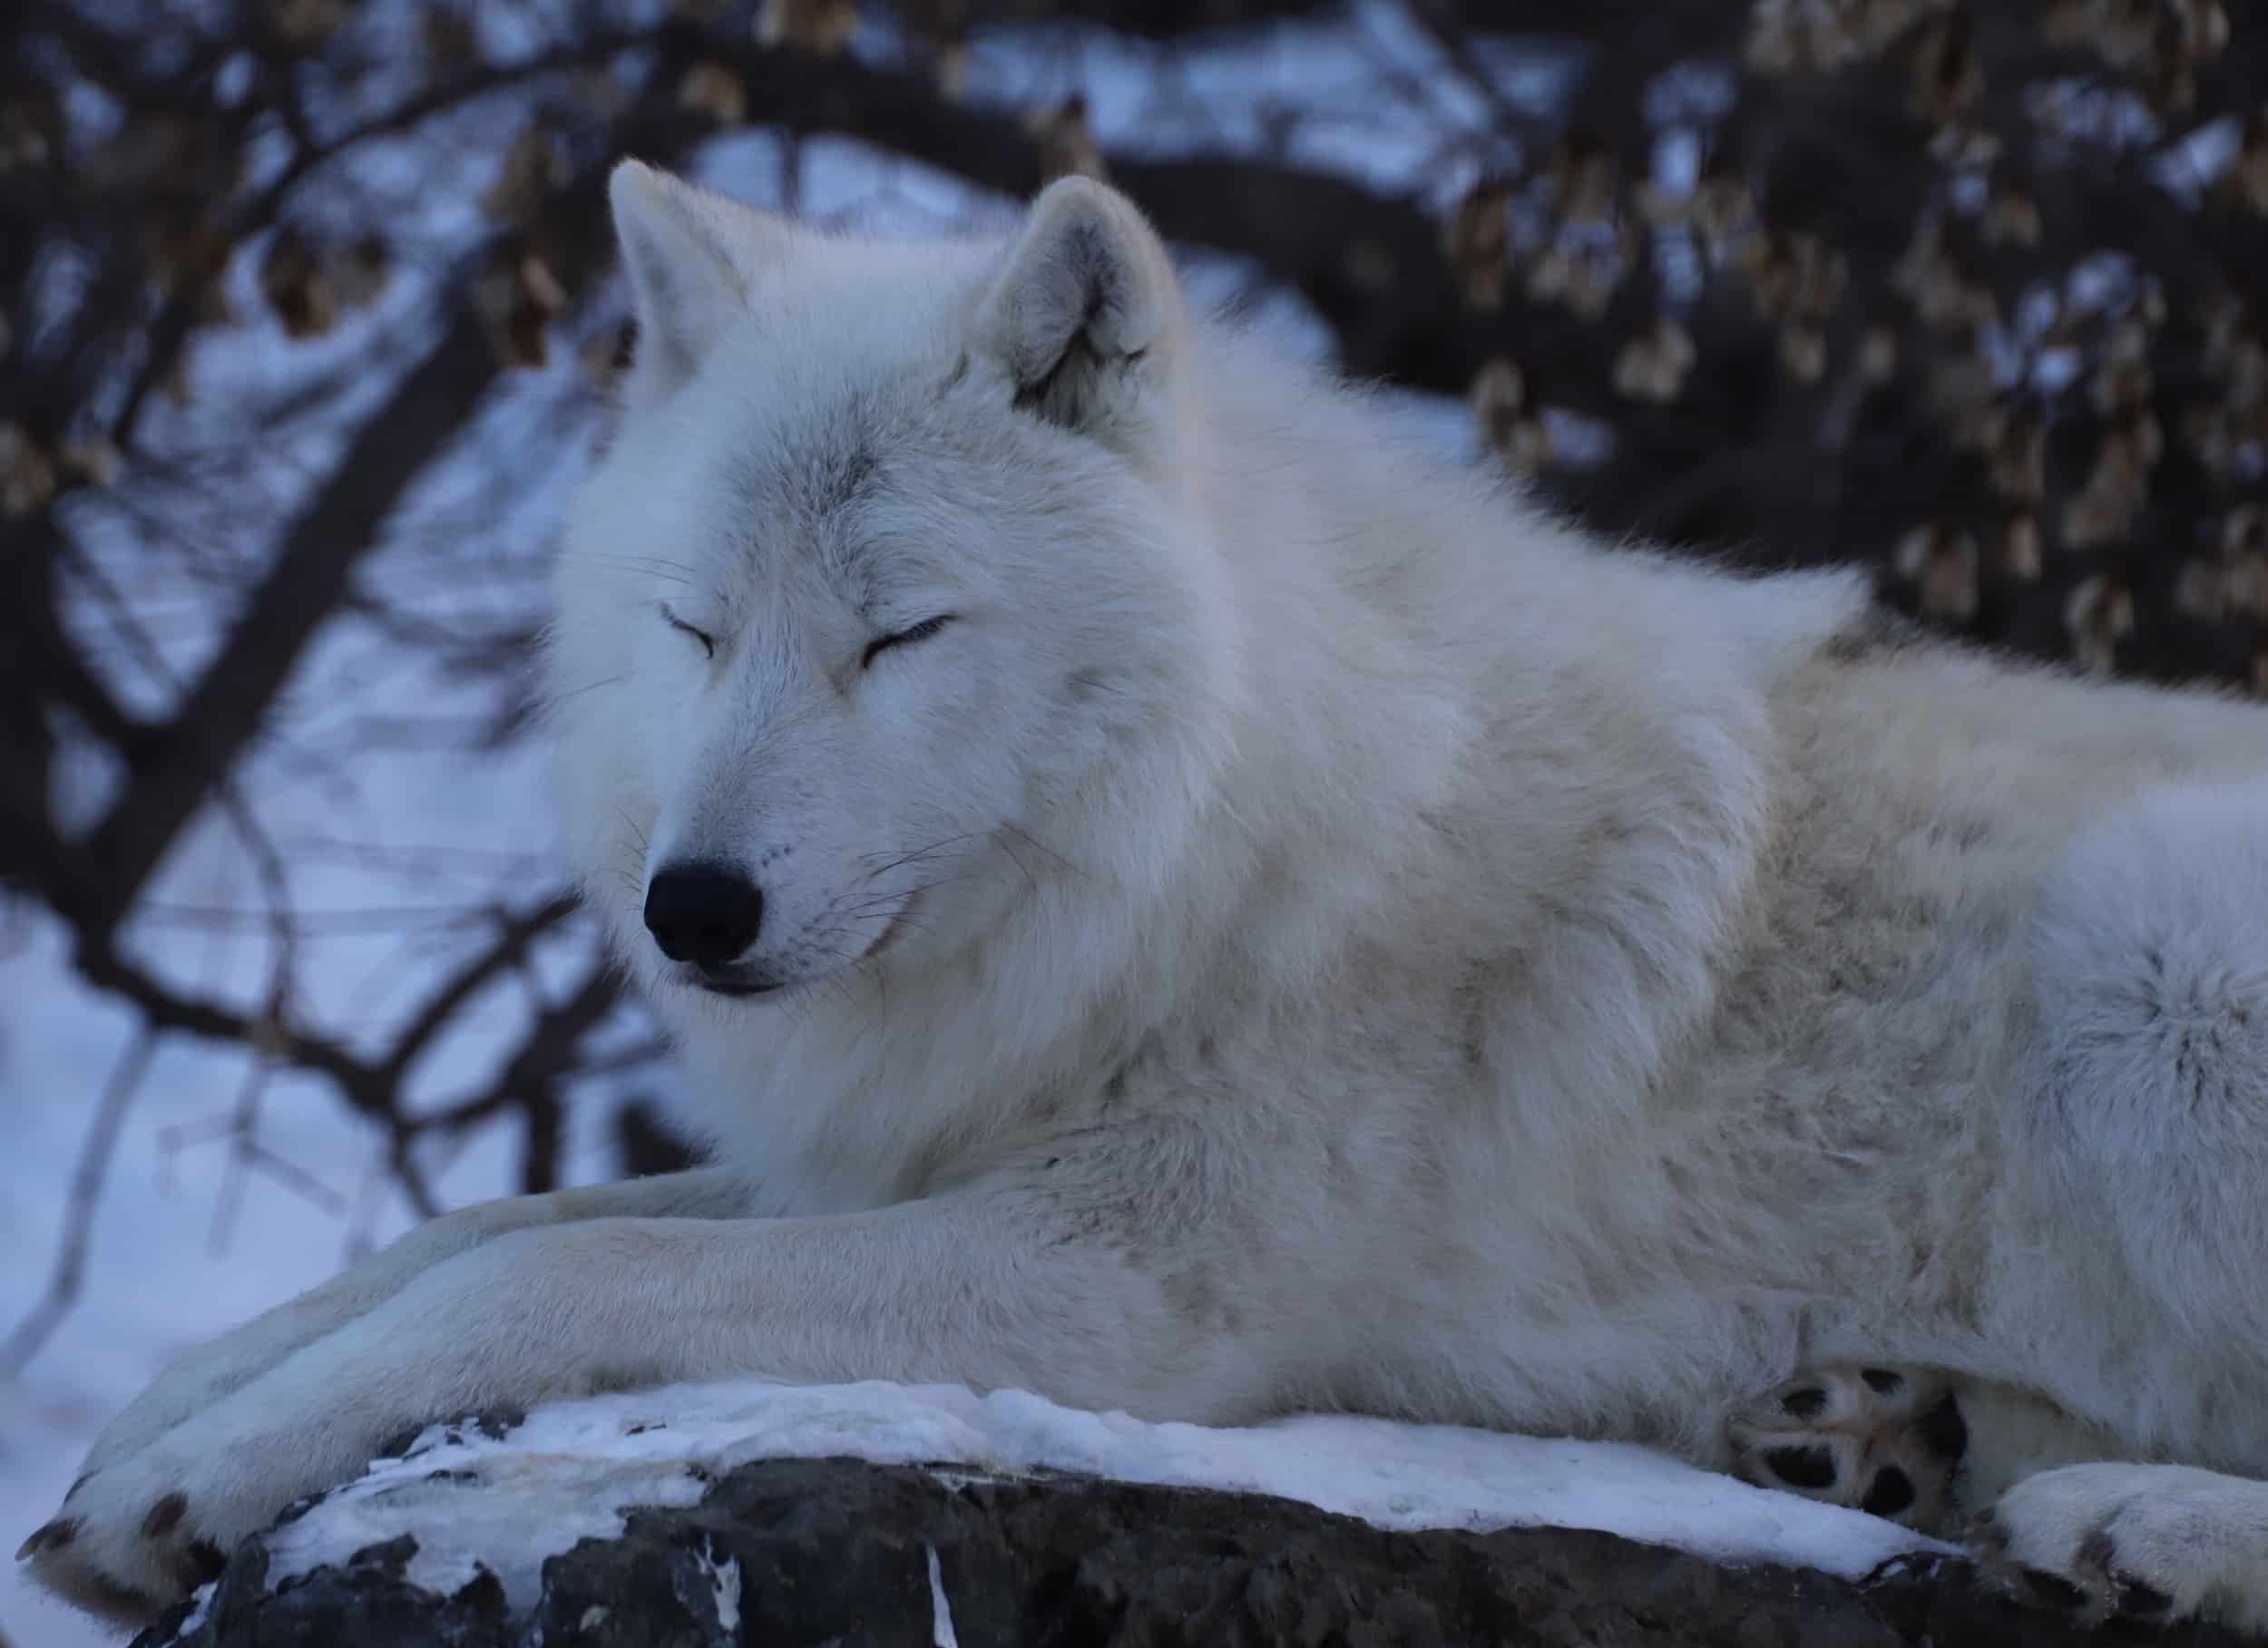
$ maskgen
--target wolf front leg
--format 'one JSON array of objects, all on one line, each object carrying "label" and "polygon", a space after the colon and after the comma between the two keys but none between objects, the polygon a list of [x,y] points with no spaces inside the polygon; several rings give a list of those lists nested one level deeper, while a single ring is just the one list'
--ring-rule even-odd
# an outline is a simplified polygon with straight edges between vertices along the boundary
[{"label": "wolf front leg", "polygon": [[706,1169],[485,1203],[436,1216],[337,1276],[178,1358],[98,1436],[83,1467],[83,1477],[130,1456],[301,1350],[395,1296],[405,1285],[435,1265],[513,1231],[610,1217],[733,1217],[748,1214],[749,1194],[743,1180],[723,1170]]},{"label": "wolf front leg", "polygon": [[387,1439],[422,1423],[481,1409],[666,1382],[754,1374],[807,1383],[871,1378],[1028,1388],[1070,1402],[1202,1419],[1231,1411],[1255,1385],[1236,1343],[1179,1331],[1164,1288],[1115,1249],[1031,1204],[973,1195],[846,1215],[771,1222],[610,1218],[508,1233],[430,1267],[382,1303],[289,1354],[233,1392],[86,1479],[64,1513],[25,1547],[41,1582],[80,1604],[132,1624],[191,1590],[236,1541],[269,1524],[290,1501],[357,1475]]},{"label": "wolf front leg", "polygon": [[2268,1634],[2268,1482],[2174,1465],[2096,1462],[2065,1466],[2026,1477],[2003,1495],[1983,1520],[1979,1535],[1994,1565],[2022,1600],[2063,1610],[2089,1626],[2116,1618],[2164,1624],[2197,1618],[2219,1623],[2248,1635]]}]

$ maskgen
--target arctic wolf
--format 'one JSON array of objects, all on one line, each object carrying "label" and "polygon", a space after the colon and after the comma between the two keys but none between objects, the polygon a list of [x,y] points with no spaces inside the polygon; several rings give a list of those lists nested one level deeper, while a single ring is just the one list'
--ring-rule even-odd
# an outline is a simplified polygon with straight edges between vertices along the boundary
[{"label": "arctic wolf", "polygon": [[1900,633],[1847,574],[1741,579],[1585,536],[1411,444],[1378,408],[1189,310],[1161,243],[1127,200],[1087,180],[1053,184],[1003,238],[907,247],[819,235],[627,163],[611,189],[642,336],[619,434],[570,513],[550,660],[568,843],[593,904],[682,1051],[719,1164],[688,1175],[496,1204],[452,1215],[181,1363],[114,1423],[29,1555],[55,1589],[131,1619],[181,1594],[227,1547],[419,1420],[611,1387],[736,1375],[958,1381],[1202,1422],[1325,1408],[1649,1443],[1763,1482],[1978,1537],[2066,1606],[2267,1624],[2268,1430],[2268,713],[2234,702],[2022,671]]}]

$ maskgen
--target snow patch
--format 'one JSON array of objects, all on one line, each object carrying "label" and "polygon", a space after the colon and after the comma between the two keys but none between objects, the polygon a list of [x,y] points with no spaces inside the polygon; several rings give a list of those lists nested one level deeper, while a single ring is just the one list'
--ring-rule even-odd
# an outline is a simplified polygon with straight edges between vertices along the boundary
[{"label": "snow patch", "polygon": [[435,1449],[413,1460],[384,1460],[301,1517],[269,1535],[271,1589],[324,1565],[344,1566],[355,1552],[410,1533],[417,1543],[406,1572],[409,1582],[435,1594],[454,1594],[486,1570],[501,1582],[512,1607],[525,1607],[540,1595],[542,1562],[585,1537],[613,1537],[622,1533],[625,1507],[676,1507],[697,1504],[707,1487],[677,1460],[593,1451],[579,1454],[524,1450],[485,1440]]},{"label": "snow patch", "polygon": [[710,1581],[713,1610],[717,1627],[729,1639],[737,1639],[739,1625],[742,1583],[741,1573],[737,1559],[728,1555],[721,1564],[718,1561],[712,1541],[705,1541],[700,1562]]},{"label": "snow patch", "polygon": [[191,1594],[190,1610],[157,1648],[162,1648],[187,1639],[204,1624],[218,1588],[218,1581],[209,1581]]},{"label": "snow patch", "polygon": [[944,1589],[939,1555],[934,1544],[925,1544],[928,1575],[933,1604],[933,1648],[959,1648],[949,1600]]},{"label": "snow patch", "polygon": [[[1775,1562],[1859,1579],[1899,1553],[1952,1549],[1874,1516],[1749,1486],[1637,1446],[1542,1438],[1354,1417],[1305,1416],[1250,1428],[1217,1428],[1070,1409],[1025,1392],[869,1382],[814,1388],[737,1380],[601,1397],[537,1409],[502,1438],[463,1426],[430,1428],[404,1458],[384,1460],[269,1537],[271,1586],[407,1533],[417,1542],[408,1577],[422,1587],[450,1594],[484,1570],[495,1574],[515,1610],[537,1599],[542,1562],[584,1537],[619,1535],[626,1508],[696,1504],[714,1477],[758,1458],[853,1457],[884,1464],[934,1465],[946,1481],[1053,1468],[1134,1483],[1261,1493],[1297,1500],[1393,1530],[1552,1526],[1598,1529],[1730,1563]],[[710,1555],[719,1619],[738,1616],[741,1575]],[[954,1648],[950,1613],[934,1550],[929,1555],[938,1648]]]}]

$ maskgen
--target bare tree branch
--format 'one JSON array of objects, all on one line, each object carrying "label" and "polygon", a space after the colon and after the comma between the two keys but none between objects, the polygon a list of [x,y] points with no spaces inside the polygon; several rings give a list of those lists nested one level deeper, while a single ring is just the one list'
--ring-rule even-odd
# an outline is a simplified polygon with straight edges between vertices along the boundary
[{"label": "bare tree branch", "polygon": [[94,1217],[121,1130],[157,1045],[157,1029],[146,1026],[126,1048],[91,1120],[73,1175],[64,1226],[47,1287],[37,1302],[0,1347],[0,1379],[15,1380],[44,1346],[79,1297]]}]

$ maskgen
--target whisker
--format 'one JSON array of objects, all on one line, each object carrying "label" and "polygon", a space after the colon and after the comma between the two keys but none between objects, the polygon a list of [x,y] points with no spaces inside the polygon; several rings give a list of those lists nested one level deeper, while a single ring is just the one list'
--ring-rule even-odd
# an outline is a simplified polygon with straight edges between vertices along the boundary
[{"label": "whisker", "polygon": [[697,570],[687,564],[656,557],[627,556],[600,557],[601,563],[620,570],[648,573],[681,585],[690,584],[698,579]]},{"label": "whisker", "polygon": [[[865,879],[872,880],[906,864],[924,860],[945,852],[960,843],[975,839],[981,832],[965,832],[944,839],[927,846],[901,853],[867,871]],[[879,857],[880,853],[860,855],[863,859]]]},{"label": "whisker", "polygon": [[1086,873],[1070,859],[1045,844],[1017,824],[1007,823],[999,826],[1000,830],[1008,832],[1067,871],[1083,877]]},{"label": "whisker", "polygon": [[548,706],[555,706],[563,703],[572,698],[600,688],[622,683],[629,678],[626,673],[608,678],[577,687],[566,689],[550,696],[545,701]]}]

